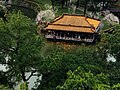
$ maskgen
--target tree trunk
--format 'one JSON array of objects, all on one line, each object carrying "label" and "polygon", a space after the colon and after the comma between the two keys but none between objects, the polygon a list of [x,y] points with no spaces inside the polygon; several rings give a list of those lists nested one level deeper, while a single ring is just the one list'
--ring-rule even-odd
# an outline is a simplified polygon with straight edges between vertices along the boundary
[{"label": "tree trunk", "polygon": [[103,10],[105,6],[104,7],[105,2],[103,0]]},{"label": "tree trunk", "polygon": [[54,11],[54,2],[55,1],[51,0],[52,8]]},{"label": "tree trunk", "polygon": [[66,6],[67,8],[68,4],[68,0],[65,0]]},{"label": "tree trunk", "polygon": [[26,79],[25,72],[21,71],[23,72],[21,72],[23,81],[26,82],[27,80]]},{"label": "tree trunk", "polygon": [[79,6],[79,1],[81,0],[77,0],[77,3],[76,8],[80,7]]},{"label": "tree trunk", "polygon": [[85,0],[84,11],[84,17],[86,15],[87,5],[87,0]]},{"label": "tree trunk", "polygon": [[23,81],[26,82],[27,80],[25,74],[25,67],[20,67],[21,76]]},{"label": "tree trunk", "polygon": [[64,5],[65,0],[62,0],[62,7],[63,9]]},{"label": "tree trunk", "polygon": [[52,76],[51,72],[48,71],[48,72],[43,73],[42,76],[42,81],[41,81],[39,86],[38,89],[41,90],[43,90],[47,85],[49,88],[49,82]]}]

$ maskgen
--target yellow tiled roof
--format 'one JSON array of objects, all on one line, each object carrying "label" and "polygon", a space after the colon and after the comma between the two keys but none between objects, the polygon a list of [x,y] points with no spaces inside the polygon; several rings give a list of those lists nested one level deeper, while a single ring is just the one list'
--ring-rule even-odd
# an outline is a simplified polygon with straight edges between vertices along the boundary
[{"label": "yellow tiled roof", "polygon": [[46,28],[48,30],[55,30],[68,31],[79,32],[94,33],[96,28],[99,26],[100,22],[100,20],[90,19],[92,18],[87,18],[83,16],[75,15],[64,15],[60,17],[53,22],[49,24]]},{"label": "yellow tiled roof", "polygon": [[88,18],[85,19],[94,27],[97,28],[100,23],[100,21],[94,19]]},{"label": "yellow tiled roof", "polygon": [[81,16],[74,16],[64,15],[63,18],[60,19],[54,22],[53,24],[58,24],[69,25],[82,26],[90,26],[90,25],[85,19],[85,17]]}]

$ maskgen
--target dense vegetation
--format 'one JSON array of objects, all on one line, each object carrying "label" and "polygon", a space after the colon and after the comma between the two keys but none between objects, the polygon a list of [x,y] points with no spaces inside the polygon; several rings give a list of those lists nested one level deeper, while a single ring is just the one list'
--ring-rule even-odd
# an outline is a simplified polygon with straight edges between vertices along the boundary
[{"label": "dense vegetation", "polygon": [[[18,12],[14,12],[10,13],[6,16],[6,21],[0,18],[0,64],[8,65],[7,66],[8,70],[6,72],[0,71],[0,89],[7,90],[8,90],[12,89],[15,84],[20,81],[23,80],[24,83],[21,84],[19,90],[28,90],[27,82],[34,74],[36,71],[38,76],[42,76],[41,80],[36,83],[39,83],[40,81],[40,85],[36,88],[32,90],[119,90],[120,88],[120,80],[119,82],[120,76],[120,25],[106,25],[105,23],[105,26],[101,32],[101,41],[97,42],[93,45],[77,44],[65,44],[50,43],[45,40],[44,40],[43,36],[38,34],[37,31],[37,27],[34,21],[29,18],[28,17],[23,15],[19,10]],[[107,61],[108,54],[115,57],[116,61],[115,62],[111,61]],[[112,27],[113,31],[109,33],[110,32],[106,32],[103,30],[110,27]],[[56,5],[58,9],[64,10],[63,6],[60,9],[59,4],[60,3],[54,2],[53,3],[53,4],[57,3],[58,5],[58,6]],[[25,73],[27,72],[31,72],[30,76],[26,78]],[[36,2],[42,4],[46,3],[46,0],[42,3],[38,0],[36,0]],[[19,0],[15,0],[15,4],[17,2]],[[58,1],[62,3],[63,0]],[[96,1],[98,0],[94,0],[92,1]],[[59,15],[61,12],[57,14]],[[52,4],[51,1],[50,4]]]}]

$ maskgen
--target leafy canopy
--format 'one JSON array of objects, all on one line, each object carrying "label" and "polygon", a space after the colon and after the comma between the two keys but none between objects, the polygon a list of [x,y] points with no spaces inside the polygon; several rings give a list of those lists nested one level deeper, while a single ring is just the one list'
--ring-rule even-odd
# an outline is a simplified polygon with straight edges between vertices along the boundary
[{"label": "leafy canopy", "polygon": [[[36,25],[32,20],[25,16],[19,11],[17,13],[15,12],[10,13],[7,17],[7,21],[5,23],[1,18],[0,21],[0,37],[1,35],[0,42],[0,63],[2,64],[6,64],[8,68],[8,70],[5,75],[10,77],[9,78],[8,80],[17,81],[21,80],[22,79],[24,81],[30,80],[29,79],[33,74],[35,72],[41,68],[38,66],[42,64],[42,58],[40,52],[41,54],[41,49],[43,45],[43,39],[37,34],[36,29],[37,29]],[[25,72],[31,72],[31,75],[27,78],[26,79]]]}]

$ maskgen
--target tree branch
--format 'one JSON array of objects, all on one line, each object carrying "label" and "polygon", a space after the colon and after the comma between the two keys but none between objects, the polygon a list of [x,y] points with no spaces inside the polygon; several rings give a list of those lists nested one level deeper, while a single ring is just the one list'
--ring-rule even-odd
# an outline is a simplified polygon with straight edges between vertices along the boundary
[{"label": "tree branch", "polygon": [[35,69],[34,71],[32,71],[30,75],[26,80],[28,81],[33,75],[36,71]]},{"label": "tree branch", "polygon": [[12,48],[7,49],[7,48],[0,47],[1,51],[2,50],[13,52],[15,53],[14,49]]}]

